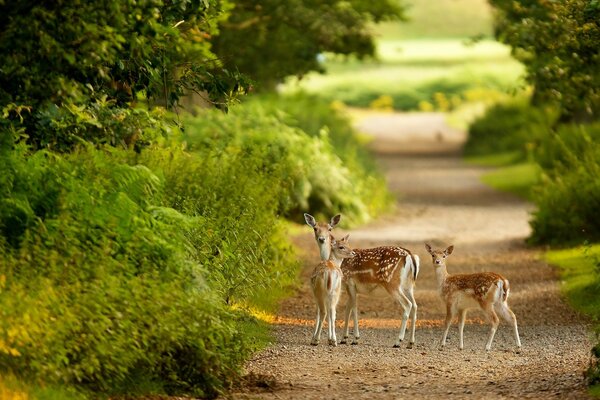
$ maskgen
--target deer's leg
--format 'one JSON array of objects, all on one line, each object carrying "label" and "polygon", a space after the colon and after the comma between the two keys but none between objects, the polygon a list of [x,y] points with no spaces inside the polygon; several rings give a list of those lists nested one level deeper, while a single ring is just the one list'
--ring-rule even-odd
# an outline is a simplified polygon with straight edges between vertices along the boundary
[{"label": "deer's leg", "polygon": [[462,309],[459,313],[459,350],[463,350],[464,346],[463,333],[466,317],[467,311],[466,309]]},{"label": "deer's leg", "polygon": [[491,325],[490,333],[489,334],[488,341],[485,348],[487,352],[488,351],[491,350],[491,346],[496,332],[499,324],[499,319],[494,309],[493,305],[489,305],[491,306],[487,307],[486,312],[490,321]]},{"label": "deer's leg", "polygon": [[317,310],[316,325],[311,344],[317,346],[319,343],[322,329],[324,321],[327,315],[327,311],[325,305],[323,301],[317,300]]},{"label": "deer's leg", "polygon": [[357,303],[357,296],[356,285],[353,280],[349,279],[346,283],[346,290],[348,295],[348,299],[345,310],[344,331],[344,335],[342,341],[339,343],[347,343],[349,335],[349,324],[350,314],[354,311],[354,338],[352,344],[358,344],[359,336],[358,322]]},{"label": "deer's leg", "polygon": [[354,323],[353,328],[354,338],[352,343],[353,345],[357,345],[360,337],[359,330],[358,308],[357,307],[357,297],[356,288],[354,289],[353,306],[353,319]]},{"label": "deer's leg", "polygon": [[350,314],[352,310],[352,297],[350,285],[349,281],[344,284],[348,297],[344,312],[344,320],[343,337],[340,343],[346,344],[349,336],[349,322]]},{"label": "deer's leg", "polygon": [[320,309],[318,305],[317,306],[316,316],[315,323],[315,327],[311,342],[311,345],[316,345],[318,344],[317,335],[319,329],[320,313]]},{"label": "deer's leg", "polygon": [[337,346],[337,342],[335,330],[336,310],[335,303],[331,302],[329,306],[330,307],[329,314],[329,319],[328,324],[329,322],[329,345],[336,346]]},{"label": "deer's leg", "polygon": [[403,310],[402,315],[402,321],[398,338],[393,347],[400,347],[400,344],[404,339],[408,318],[412,307],[412,304],[408,297],[405,295],[401,287],[397,287],[396,289],[392,288],[389,288],[388,291],[399,304]]},{"label": "deer's leg", "polygon": [[518,330],[516,317],[512,311],[508,306],[507,302],[505,301],[500,303],[497,309],[502,317],[510,324],[511,324],[513,328],[513,332],[515,339],[517,347],[517,352],[519,352],[521,348],[521,344],[519,335]]},{"label": "deer's leg", "polygon": [[407,296],[411,304],[411,313],[412,317],[411,322],[411,337],[409,343],[407,347],[412,348],[415,342],[415,335],[417,316],[417,304],[414,295],[414,287],[412,284],[407,291]]},{"label": "deer's leg", "polygon": [[453,318],[453,314],[454,310],[453,309],[452,304],[448,303],[446,309],[447,307],[447,311],[445,321],[445,325],[444,332],[442,338],[440,342],[440,347],[442,348],[445,346],[447,337],[451,323]]}]

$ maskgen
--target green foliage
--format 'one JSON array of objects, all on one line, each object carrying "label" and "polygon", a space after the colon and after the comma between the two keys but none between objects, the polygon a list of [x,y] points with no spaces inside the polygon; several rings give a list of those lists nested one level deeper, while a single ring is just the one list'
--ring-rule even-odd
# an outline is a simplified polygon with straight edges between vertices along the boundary
[{"label": "green foliage", "polygon": [[406,21],[397,22],[393,21],[380,24],[376,27],[376,31],[382,36],[388,38],[406,39],[421,38],[465,38],[480,37],[484,35],[489,37],[493,35],[493,15],[491,7],[487,0],[410,0],[407,4],[405,11]]},{"label": "green foliage", "polygon": [[301,76],[311,71],[324,71],[323,65],[319,62],[318,57],[321,53],[329,52],[362,58],[374,55],[375,45],[370,24],[386,20],[402,18],[402,8],[397,0],[386,0],[374,2],[363,0],[342,1],[338,0],[264,0],[259,2],[248,0],[236,0],[229,19],[221,24],[221,33],[214,39],[215,51],[227,64],[238,68],[257,82],[259,89],[271,89],[284,78],[291,75]]},{"label": "green foliage", "polygon": [[485,174],[481,178],[484,183],[496,189],[514,194],[522,198],[531,200],[532,196],[532,189],[540,180],[540,169],[534,162],[525,162],[503,167]]},{"label": "green foliage", "polygon": [[389,199],[383,180],[377,173],[367,154],[361,149],[350,124],[327,105],[314,99],[300,97],[292,99],[265,97],[252,100],[234,109],[226,116],[218,112],[204,111],[199,118],[187,119],[186,124],[185,140],[191,150],[203,153],[210,149],[226,157],[230,154],[242,154],[252,158],[256,162],[246,164],[246,169],[254,169],[268,173],[272,180],[285,193],[273,204],[282,215],[301,219],[301,211],[313,211],[329,215],[341,212],[354,223],[366,220],[389,205]]},{"label": "green foliage", "polygon": [[465,153],[469,155],[480,155],[514,151],[519,153],[523,159],[544,140],[555,120],[554,112],[549,108],[539,108],[531,106],[524,101],[519,100],[510,102],[498,104],[488,109],[484,115],[478,118],[470,125],[468,139],[465,145]]},{"label": "green foliage", "polygon": [[158,393],[187,393],[211,397],[227,387],[240,374],[240,366],[256,345],[239,327],[257,323],[243,312],[235,312],[225,303],[244,302],[264,289],[289,282],[294,273],[290,247],[284,244],[281,228],[275,217],[273,200],[278,194],[277,185],[266,185],[269,175],[248,167],[254,158],[228,154],[227,158],[189,153],[178,146],[153,146],[138,153],[107,148],[82,148],[64,157],[47,152],[30,153],[22,144],[10,151],[4,150],[0,174],[1,227],[0,248],[0,357],[3,369],[47,382],[74,384],[95,392],[130,393],[139,385],[149,381]]},{"label": "green foliage", "polygon": [[[346,217],[352,223],[366,222],[371,217],[379,214],[391,206],[393,200],[387,189],[386,182],[374,160],[373,156],[365,147],[365,139],[359,137],[349,118],[336,103],[329,103],[318,96],[301,93],[287,96],[265,96],[250,98],[250,104],[254,102],[270,114],[276,115],[278,119],[287,125],[298,128],[315,138],[329,141],[328,150],[341,160],[349,175],[349,179],[352,183],[352,188],[345,188],[354,200],[364,204],[358,207],[345,204],[338,204]],[[309,213],[331,215],[336,213],[335,208],[328,206],[324,208],[321,201],[314,202],[309,200]],[[315,166],[322,170],[318,173],[323,175],[323,167]],[[298,215],[294,218],[302,218]]]},{"label": "green foliage", "polygon": [[[594,322],[597,340],[600,336],[600,299],[597,294],[600,283],[600,245],[585,245],[585,246],[547,252],[545,256],[548,262],[559,268],[562,283],[561,290],[572,307],[586,315]],[[591,349],[590,367],[585,374],[589,385],[594,385],[590,390],[597,393],[600,382],[600,342]]]},{"label": "green foliage", "polygon": [[581,121],[598,119],[600,110],[600,53],[597,48],[600,41],[600,3],[595,0],[575,0],[557,1],[535,0],[492,0],[491,4],[498,10],[496,25],[497,36],[512,47],[514,56],[525,65],[527,72],[527,80],[535,87],[534,104],[550,102],[557,104],[563,121]]},{"label": "green foliage", "polygon": [[[57,2],[22,1],[18,4],[0,5],[0,108],[29,106],[29,111],[18,118],[11,113],[5,114],[16,127],[24,127],[30,144],[38,148],[48,147],[62,150],[73,147],[74,136],[97,142],[112,142],[109,126],[123,122],[139,136],[145,133],[145,127],[156,124],[151,118],[128,108],[141,94],[166,106],[174,106],[186,90],[204,91],[216,105],[226,107],[228,101],[244,89],[244,81],[237,73],[224,70],[210,49],[209,36],[217,33],[217,24],[226,14],[227,3],[220,0],[179,0],[166,3],[160,0],[83,2],[69,0]],[[93,133],[86,138],[82,133],[86,126]],[[105,133],[110,137],[103,137],[98,133]]]},{"label": "green foliage", "polygon": [[557,128],[557,133],[547,140],[540,150],[540,159],[545,171],[542,182],[534,193],[534,200],[538,208],[531,223],[533,228],[532,241],[539,243],[550,243],[562,246],[585,241],[595,242],[600,240],[600,224],[596,214],[600,203],[600,146],[595,138],[600,137],[600,126],[595,124],[586,126],[565,126]]}]

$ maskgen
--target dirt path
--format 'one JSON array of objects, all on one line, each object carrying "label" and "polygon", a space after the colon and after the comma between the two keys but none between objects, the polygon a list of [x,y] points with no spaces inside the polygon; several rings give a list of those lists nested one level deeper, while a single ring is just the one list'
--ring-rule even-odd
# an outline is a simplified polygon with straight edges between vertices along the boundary
[{"label": "dirt path", "polygon": [[[247,371],[255,376],[254,384],[233,395],[238,398],[290,399],[395,398],[562,398],[580,399],[588,397],[582,375],[587,365],[590,345],[586,323],[564,304],[560,297],[557,278],[553,270],[539,259],[536,252],[524,246],[523,241],[529,232],[528,219],[532,206],[512,196],[494,191],[481,184],[479,178],[484,169],[465,165],[460,158],[460,147],[465,135],[447,127],[441,114],[374,114],[362,119],[358,127],[374,137],[373,148],[387,176],[391,190],[399,198],[396,212],[351,232],[351,244],[356,247],[371,247],[386,244],[396,244],[409,248],[421,256],[421,269],[415,293],[419,308],[416,346],[412,349],[392,347],[400,325],[400,310],[383,290],[363,291],[358,298],[361,328],[361,342],[358,346],[344,345],[333,348],[326,345],[326,331],[320,347],[309,346],[314,320],[314,302],[307,285],[282,304],[275,328],[277,344],[259,354],[247,364]],[[465,329],[465,351],[458,350],[456,325],[452,327],[447,348],[443,352],[437,349],[444,312],[436,292],[433,268],[423,245],[424,241],[437,245],[456,245],[448,264],[450,273],[493,270],[504,274],[511,282],[510,304],[518,319],[524,351],[516,355],[510,329],[504,322],[499,328],[492,351],[487,353],[483,350],[488,329],[479,312],[470,311]],[[305,258],[304,282],[319,257],[310,229],[306,227],[306,232],[295,239]],[[344,295],[338,308],[338,324],[346,299]]]}]

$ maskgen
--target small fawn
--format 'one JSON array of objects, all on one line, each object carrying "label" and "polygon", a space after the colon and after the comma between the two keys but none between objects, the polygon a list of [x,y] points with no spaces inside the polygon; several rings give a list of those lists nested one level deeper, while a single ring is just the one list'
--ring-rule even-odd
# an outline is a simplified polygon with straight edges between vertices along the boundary
[{"label": "small fawn", "polygon": [[452,275],[448,274],[445,260],[453,252],[454,246],[450,246],[444,250],[434,250],[429,244],[425,244],[427,251],[431,254],[437,278],[439,293],[446,306],[445,329],[440,343],[441,349],[445,346],[448,333],[452,320],[457,313],[459,317],[459,347],[462,351],[464,346],[463,339],[463,330],[468,309],[479,308],[485,312],[492,325],[485,349],[489,352],[499,323],[498,312],[506,321],[512,325],[518,353],[521,348],[521,344],[518,332],[516,317],[507,303],[510,290],[508,280],[499,274],[491,272],[486,272],[467,274],[458,274]]},{"label": "small fawn", "polygon": [[[415,331],[417,316],[417,305],[414,295],[415,283],[418,275],[420,262],[418,255],[413,255],[409,250],[396,246],[383,246],[369,249],[354,249],[355,256],[342,261],[341,268],[344,274],[343,282],[349,297],[345,310],[344,335],[341,343],[346,343],[349,336],[349,324],[350,314],[353,314],[354,326],[354,337],[351,344],[358,344],[360,336],[358,324],[357,285],[362,284],[374,284],[383,287],[402,308],[402,320],[399,335],[393,346],[399,348],[405,336],[408,318],[412,316],[410,339],[408,346],[411,349],[415,341]],[[306,222],[314,229],[315,237],[322,259],[328,254],[327,236],[331,237],[330,231],[338,224],[341,218],[339,214],[333,217],[330,223],[319,223],[309,214],[304,214]]]},{"label": "small fawn", "polygon": [[316,346],[319,342],[323,324],[326,317],[328,322],[328,343],[333,346],[337,346],[337,342],[335,330],[336,308],[339,301],[341,290],[343,273],[340,268],[343,259],[353,257],[354,253],[346,243],[348,239],[348,235],[340,241],[336,241],[333,237],[330,238],[331,248],[328,260],[320,262],[315,268],[311,276],[311,286],[317,304],[316,325],[311,344]]}]

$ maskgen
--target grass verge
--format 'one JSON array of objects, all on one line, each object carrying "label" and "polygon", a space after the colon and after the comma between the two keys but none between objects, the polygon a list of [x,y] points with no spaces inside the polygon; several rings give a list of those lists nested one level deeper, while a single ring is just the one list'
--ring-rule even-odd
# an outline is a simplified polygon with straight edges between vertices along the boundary
[{"label": "grass verge", "polygon": [[[600,244],[590,245],[558,250],[550,250],[545,255],[546,261],[558,268],[561,279],[561,292],[568,302],[574,309],[591,318],[598,333],[600,329],[600,298],[597,294],[600,283]],[[593,397],[600,398],[600,383],[595,383],[589,387],[589,392]],[[598,365],[588,371],[588,378],[593,382],[598,382]],[[593,349],[597,352],[598,345]]]},{"label": "grass verge", "polygon": [[481,178],[482,182],[491,187],[498,190],[514,194],[524,199],[532,200],[532,189],[540,180],[541,169],[538,165],[532,162],[525,162],[513,163],[519,158],[519,154],[515,152],[508,152],[482,156],[468,157],[465,161],[469,164],[490,167],[499,167],[485,174]]}]

